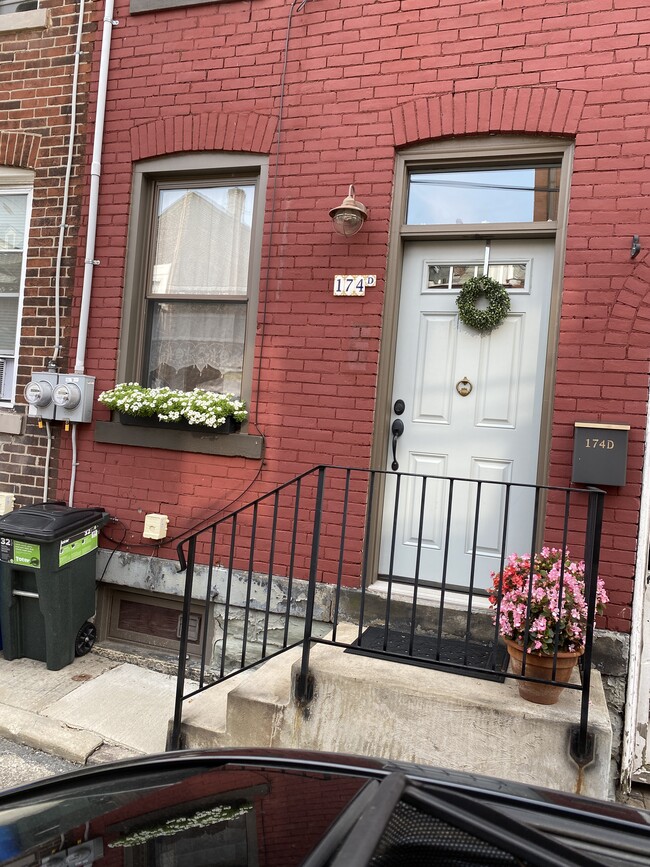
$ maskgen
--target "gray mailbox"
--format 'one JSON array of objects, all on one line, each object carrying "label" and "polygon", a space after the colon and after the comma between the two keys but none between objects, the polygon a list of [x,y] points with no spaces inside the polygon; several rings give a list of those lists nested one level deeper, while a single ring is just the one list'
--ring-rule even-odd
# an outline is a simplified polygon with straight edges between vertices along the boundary
[{"label": "gray mailbox", "polygon": [[574,444],[572,482],[604,486],[623,486],[626,482],[629,425],[597,423],[593,422],[576,422],[574,426]]}]

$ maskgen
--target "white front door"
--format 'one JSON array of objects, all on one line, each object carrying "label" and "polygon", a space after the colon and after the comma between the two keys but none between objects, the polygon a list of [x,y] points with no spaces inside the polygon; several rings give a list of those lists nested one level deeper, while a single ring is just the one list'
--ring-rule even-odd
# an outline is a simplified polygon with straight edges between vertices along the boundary
[{"label": "white front door", "polygon": [[[476,485],[455,481],[450,495],[448,477],[532,484],[536,483],[554,244],[547,240],[499,240],[489,244],[488,274],[508,288],[512,309],[504,321],[491,332],[482,334],[460,322],[455,300],[463,281],[483,272],[487,245],[482,241],[442,242],[413,242],[406,245],[403,265],[393,399],[404,401],[404,432],[395,445],[400,472],[429,476],[423,496],[421,479],[405,475],[398,484],[389,476],[385,490],[379,574],[437,584],[444,577],[449,585],[487,587],[491,570],[498,569],[504,541],[505,487],[482,485],[477,518]],[[506,533],[506,551],[531,551],[533,492],[512,487]],[[472,549],[477,552],[472,573]]]}]

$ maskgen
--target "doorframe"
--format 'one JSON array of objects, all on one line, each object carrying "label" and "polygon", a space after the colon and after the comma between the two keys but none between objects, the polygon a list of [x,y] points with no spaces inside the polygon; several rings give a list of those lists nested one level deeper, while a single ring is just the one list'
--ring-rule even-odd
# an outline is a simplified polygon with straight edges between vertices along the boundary
[{"label": "doorframe", "polygon": [[[537,474],[536,484],[543,484],[548,477],[554,391],[556,371],[571,177],[575,141],[564,138],[495,135],[475,137],[456,137],[415,146],[396,153],[394,184],[385,285],[381,340],[374,417],[375,421],[370,464],[372,468],[384,470],[388,459],[390,425],[401,289],[401,279],[405,245],[410,241],[555,238],[548,334],[544,379]],[[510,167],[555,161],[560,169],[557,221],[552,222],[446,225],[409,225],[405,224],[409,176],[413,169],[454,169]],[[368,568],[366,576],[370,584],[377,580],[381,534],[383,498],[383,476],[375,487],[374,502],[370,504],[372,518],[368,543]]]},{"label": "doorframe", "polygon": [[650,782],[646,769],[650,756],[649,742],[650,714],[650,670],[646,669],[642,677],[642,664],[650,653],[650,648],[646,644],[650,631],[650,456],[648,449],[650,440],[650,399],[646,416],[645,447],[642,481],[632,605],[632,620],[628,658],[626,698],[623,723],[620,785],[623,793],[629,793],[634,780],[644,783]]}]

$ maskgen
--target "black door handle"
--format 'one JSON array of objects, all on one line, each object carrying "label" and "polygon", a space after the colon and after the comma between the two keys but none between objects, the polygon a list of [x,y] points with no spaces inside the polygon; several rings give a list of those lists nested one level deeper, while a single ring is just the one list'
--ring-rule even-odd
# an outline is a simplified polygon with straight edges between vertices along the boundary
[{"label": "black door handle", "polygon": [[402,420],[398,418],[393,421],[391,429],[392,437],[392,450],[393,460],[390,468],[396,472],[399,468],[399,464],[396,458],[397,441],[404,431],[404,424]]}]

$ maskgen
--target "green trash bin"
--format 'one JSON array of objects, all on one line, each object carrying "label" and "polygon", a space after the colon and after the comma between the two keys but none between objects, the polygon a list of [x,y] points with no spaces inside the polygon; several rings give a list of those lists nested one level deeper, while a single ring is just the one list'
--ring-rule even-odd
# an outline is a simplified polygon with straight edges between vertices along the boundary
[{"label": "green trash bin", "polygon": [[82,655],[92,648],[96,634],[94,625],[88,621],[95,614],[96,564],[99,530],[108,520],[108,514],[99,508],[85,509],[73,508],[57,503],[44,503],[18,509],[0,518],[0,627],[5,658],[9,660],[22,657],[45,661],[48,669],[58,670],[71,663],[76,655]]}]

